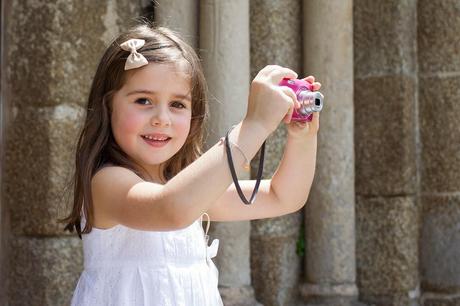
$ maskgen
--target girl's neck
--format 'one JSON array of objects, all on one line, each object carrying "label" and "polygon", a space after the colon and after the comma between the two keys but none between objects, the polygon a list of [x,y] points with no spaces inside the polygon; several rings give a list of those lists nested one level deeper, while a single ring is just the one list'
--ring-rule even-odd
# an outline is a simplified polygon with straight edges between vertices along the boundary
[{"label": "girl's neck", "polygon": [[159,184],[163,184],[167,181],[166,180],[163,174],[163,165],[159,165],[161,166],[146,167],[142,167],[140,170],[140,174],[141,173],[143,178],[148,181],[151,182]]}]

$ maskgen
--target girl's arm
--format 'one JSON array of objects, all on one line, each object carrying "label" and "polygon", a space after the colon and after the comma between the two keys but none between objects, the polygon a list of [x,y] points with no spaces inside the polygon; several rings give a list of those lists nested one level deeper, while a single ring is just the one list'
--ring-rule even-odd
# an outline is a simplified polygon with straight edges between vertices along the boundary
[{"label": "girl's arm", "polygon": [[[288,137],[283,156],[279,166],[271,180],[262,180],[255,202],[249,206],[241,202],[233,183],[208,212],[213,221],[228,221],[247,220],[269,218],[283,215],[297,211],[306,203],[313,180],[316,165],[317,137],[319,126],[319,113],[313,113],[313,121],[304,123],[288,123]],[[247,199],[254,188],[256,180],[243,180],[238,182]],[[315,91],[321,89],[321,85],[312,75],[304,79],[311,83]]]},{"label": "girl's arm", "polygon": [[[294,212],[300,209],[306,203],[313,180],[316,162],[317,140],[317,134],[319,118],[319,114],[316,113],[312,122],[306,126],[299,126],[295,123],[291,123],[288,128],[288,137],[282,160],[271,180],[262,180],[255,202],[250,205],[243,204],[240,199],[233,184],[208,212],[212,221],[230,221],[260,219],[279,216]],[[247,198],[251,193],[255,184],[255,180],[245,180],[238,182]]]},{"label": "girl's arm", "polygon": [[[272,188],[282,204],[291,209],[297,210],[304,206],[307,200],[313,180],[316,166],[317,140],[317,133],[306,133],[303,137],[288,137],[286,147],[282,161],[272,179]],[[319,113],[314,114],[316,123],[319,119]]]},{"label": "girl's arm", "polygon": [[[221,144],[217,144],[164,185],[144,181],[131,171],[120,167],[107,167],[100,170],[92,179],[92,191],[94,212],[94,226],[106,228],[119,224],[142,230],[169,230],[186,227],[196,220],[214,204],[228,188],[232,181],[225,154],[225,147]],[[230,133],[230,140],[240,147],[248,158],[252,158],[270,133],[275,130],[281,120],[289,120],[296,100],[295,94],[288,88],[279,87],[278,83],[284,78],[294,78],[298,77],[292,70],[276,66],[268,66],[261,70],[252,83],[248,104],[248,109],[245,119]],[[240,171],[244,162],[244,157],[236,150],[232,150],[235,165],[240,165]]]},{"label": "girl's arm", "polygon": [[[232,178],[227,166],[224,146],[218,143],[164,185],[144,181],[132,171],[122,167],[106,167],[97,172],[92,181],[95,223],[97,227],[111,227],[117,224],[122,224],[132,228],[144,230],[168,230],[186,227],[199,218],[202,213],[206,212],[211,204],[216,201],[232,182]],[[232,140],[241,147],[248,156],[254,156],[268,134],[264,129],[252,122],[243,121],[231,133]],[[236,150],[232,150],[236,165],[243,165],[245,160],[243,156]]]}]

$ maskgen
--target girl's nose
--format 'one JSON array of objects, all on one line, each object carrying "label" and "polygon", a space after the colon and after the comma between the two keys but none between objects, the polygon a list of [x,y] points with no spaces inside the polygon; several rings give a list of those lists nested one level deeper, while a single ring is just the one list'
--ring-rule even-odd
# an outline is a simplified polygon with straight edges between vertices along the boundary
[{"label": "girl's nose", "polygon": [[151,121],[151,125],[157,127],[169,127],[171,124],[171,120],[169,115],[167,111],[165,110],[159,110],[152,116]]}]

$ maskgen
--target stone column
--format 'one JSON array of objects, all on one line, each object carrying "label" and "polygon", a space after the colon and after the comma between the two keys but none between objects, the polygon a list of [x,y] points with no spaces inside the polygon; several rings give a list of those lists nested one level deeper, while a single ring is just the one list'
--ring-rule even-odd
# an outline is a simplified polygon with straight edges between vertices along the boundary
[{"label": "stone column", "polygon": [[419,297],[418,248],[418,236],[419,212],[417,202],[417,119],[417,106],[416,11],[417,1],[376,1],[354,0],[355,92],[355,146],[356,150],[357,242],[358,282],[360,286],[360,296],[362,301],[380,305],[417,305]]},{"label": "stone column", "polygon": [[0,5],[0,278],[2,281],[0,284],[0,305],[7,305],[7,294],[6,290],[8,285],[7,262],[6,252],[7,252],[9,230],[7,224],[8,218],[7,216],[6,205],[3,199],[3,193],[4,187],[3,178],[5,143],[6,143],[4,137],[7,124],[7,115],[10,112],[7,104],[6,93],[4,86],[5,82],[5,54],[4,50],[6,49],[5,42],[5,26],[6,22],[5,19],[9,14],[9,1],[3,1]]},{"label": "stone column", "polygon": [[6,115],[9,111],[6,102],[6,96],[4,87],[5,81],[5,64],[4,55],[5,45],[4,40],[5,26],[4,28],[6,14],[4,9],[9,8],[5,0],[0,7],[0,278],[3,282],[0,282],[0,305],[6,305],[7,299],[6,290],[8,286],[7,279],[8,279],[6,251],[8,246],[8,242],[7,238],[9,233],[8,232],[6,210],[6,205],[4,205],[3,196],[3,179],[4,159],[3,157],[5,149],[4,136],[4,132],[6,125]]},{"label": "stone column", "polygon": [[191,45],[196,48],[198,44],[199,4],[198,0],[157,0],[154,9],[154,19],[156,24],[167,27],[180,33],[181,37]]},{"label": "stone column", "polygon": [[320,124],[317,168],[314,183],[306,209],[306,281],[301,287],[301,294],[308,304],[325,305],[329,300],[334,305],[348,305],[357,299],[358,291],[356,284],[355,245],[355,216],[353,126],[353,67],[352,0],[323,1],[319,0],[304,0],[303,4],[304,14],[304,61],[305,73],[314,75],[323,85],[322,91],[325,96],[325,105],[320,117]]},{"label": "stone column", "polygon": [[68,305],[82,267],[81,241],[74,235],[64,234],[63,226],[56,221],[68,213],[66,205],[72,195],[66,184],[70,181],[74,158],[73,152],[90,84],[100,57],[106,46],[118,33],[123,24],[137,16],[139,9],[136,5],[121,0],[103,1],[82,0],[56,1],[38,1],[28,2],[13,0],[8,13],[11,17],[6,25],[6,78],[10,115],[6,138],[3,180],[5,187],[5,203],[10,212],[10,226],[8,267],[9,271],[8,305]]},{"label": "stone column", "polygon": [[[301,269],[301,257],[296,251],[303,215],[302,211],[277,218],[252,221],[251,238],[251,267],[253,283],[257,299],[265,305],[289,305],[298,299],[298,285]],[[254,0],[250,2],[251,44],[251,73],[252,79],[265,66],[269,64],[275,64],[291,68],[302,77],[302,45],[301,24],[302,20],[301,1]],[[279,128],[268,138],[266,145],[265,161],[263,177],[270,178],[277,168],[282,155],[287,135],[285,125],[281,124]],[[256,157],[253,162],[253,175],[255,175],[258,165],[258,161]]]},{"label": "stone column", "polygon": [[430,306],[441,305],[460,305],[460,150],[460,131],[458,125],[458,119],[460,115],[460,43],[458,32],[460,25],[459,1],[434,1],[418,0],[418,46],[420,122],[419,121],[422,148],[421,157],[421,197],[422,217],[420,246],[421,258],[421,281],[424,305]]},{"label": "stone column", "polygon": [[[211,146],[217,142],[226,132],[230,126],[242,120],[246,111],[250,80],[249,65],[249,2],[245,0],[226,1],[210,0],[202,0],[200,7],[200,47],[206,77],[209,87],[211,120],[208,127],[209,133],[207,143]],[[216,260],[220,273],[219,278],[220,290],[225,305],[256,305],[250,276],[249,253],[249,235],[250,225],[248,221],[233,223],[213,223],[211,237],[221,239],[222,243]]]}]

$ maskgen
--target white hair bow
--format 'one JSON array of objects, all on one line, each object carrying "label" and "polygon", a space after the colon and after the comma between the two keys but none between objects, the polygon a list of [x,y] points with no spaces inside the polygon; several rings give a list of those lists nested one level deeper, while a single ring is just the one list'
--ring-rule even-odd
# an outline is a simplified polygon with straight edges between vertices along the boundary
[{"label": "white hair bow", "polygon": [[146,58],[141,54],[136,51],[141,48],[145,43],[145,40],[141,39],[130,39],[120,45],[120,46],[123,50],[130,51],[131,53],[128,57],[126,61],[124,69],[127,70],[137,68],[148,64],[148,62]]}]

